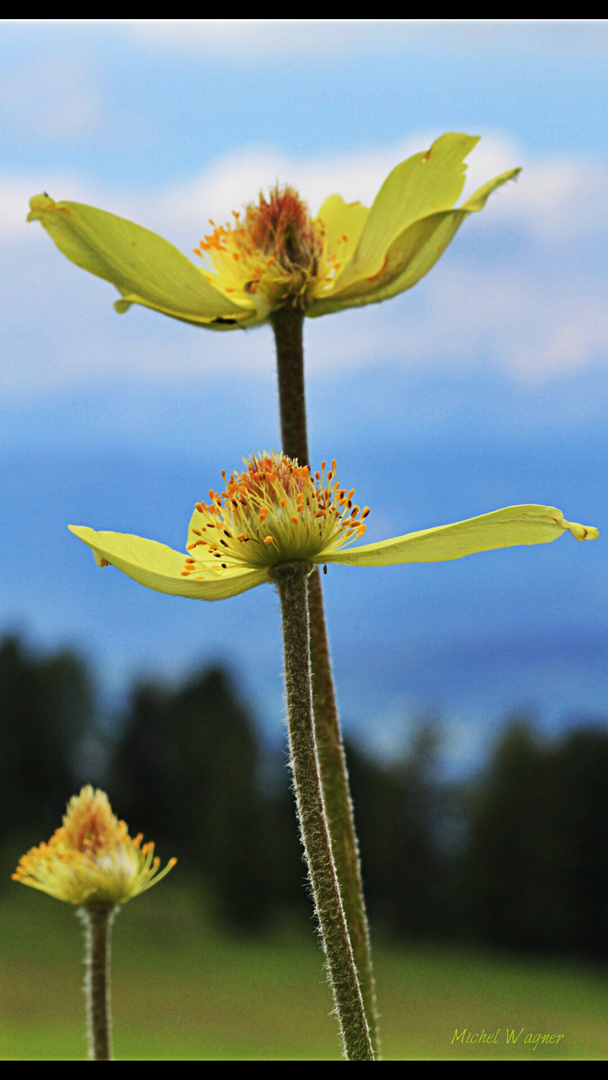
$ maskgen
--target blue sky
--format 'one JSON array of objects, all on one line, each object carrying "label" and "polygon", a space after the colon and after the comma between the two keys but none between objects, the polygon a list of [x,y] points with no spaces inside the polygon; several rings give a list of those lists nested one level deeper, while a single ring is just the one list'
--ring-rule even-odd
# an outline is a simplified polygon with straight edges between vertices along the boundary
[{"label": "blue sky", "polygon": [[[1,382],[0,435],[2,498],[0,629],[21,628],[39,646],[71,643],[92,659],[105,685],[119,691],[133,674],[149,669],[173,679],[204,660],[223,658],[233,666],[271,735],[279,733],[282,703],[277,601],[270,588],[209,606],[149,593],[114,571],[97,572],[89,553],[64,528],[69,522],[144,534],[182,549],[192,504],[252,450],[279,446],[270,330],[214,335],[135,307],[119,318],[112,309],[114,289],[65,261],[37,224],[24,225],[28,198],[42,189],[131,217],[190,251],[208,224],[241,207],[276,179],[296,183],[314,211],[331,191],[369,203],[391,167],[449,129],[483,136],[470,159],[467,191],[514,164],[524,166],[518,181],[496,192],[482,214],[470,217],[431,274],[411,291],[384,304],[306,322],[306,353],[312,455],[338,458],[341,476],[371,508],[369,538],[390,536],[521,502],[553,503],[572,519],[605,527],[608,316],[605,297],[608,241],[606,110],[607,21],[305,22],[16,20],[2,24],[0,83]],[[606,557],[603,543],[579,545],[567,535],[554,545],[492,553],[454,563],[373,571],[334,566],[325,580],[337,680],[346,726],[382,751],[406,738],[411,716],[424,708],[444,713],[449,754],[454,764],[470,762],[510,708],[535,708],[552,731],[581,716],[606,716]]]}]

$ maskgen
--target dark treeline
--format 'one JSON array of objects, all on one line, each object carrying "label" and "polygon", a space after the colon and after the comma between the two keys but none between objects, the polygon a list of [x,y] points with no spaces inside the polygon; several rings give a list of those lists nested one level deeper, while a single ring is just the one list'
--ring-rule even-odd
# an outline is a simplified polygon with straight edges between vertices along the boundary
[{"label": "dark treeline", "polygon": [[[86,781],[105,788],[118,815],[155,842],[161,856],[178,855],[182,871],[199,886],[219,917],[234,930],[251,933],[271,925],[279,916],[306,919],[311,917],[284,754],[277,759],[260,743],[255,722],[229,674],[218,666],[204,670],[174,689],[144,681],[134,687],[122,717],[110,727],[100,722],[90,676],[84,662],[69,651],[47,657],[30,654],[16,637],[0,642],[0,846],[12,854],[15,843],[37,844],[58,826],[68,798]],[[506,724],[485,768],[471,781],[447,784],[438,771],[439,738],[433,725],[420,726],[408,755],[383,765],[354,745],[347,748],[368,903],[373,926],[387,935],[484,943],[499,947],[608,960],[608,730],[582,726],[558,740],[541,740],[530,721],[513,719]]]}]

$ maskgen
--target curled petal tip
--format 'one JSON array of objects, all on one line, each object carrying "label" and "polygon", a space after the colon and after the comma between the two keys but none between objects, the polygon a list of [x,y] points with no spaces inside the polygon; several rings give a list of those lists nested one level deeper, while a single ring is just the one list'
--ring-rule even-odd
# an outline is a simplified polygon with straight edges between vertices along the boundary
[{"label": "curled petal tip", "polygon": [[28,214],[26,219],[28,222],[40,219],[43,212],[55,206],[54,200],[45,192],[32,197],[29,201],[30,212]]},{"label": "curled petal tip", "polygon": [[34,196],[29,201],[29,205],[32,210],[40,209],[44,209],[55,205],[54,200],[45,192]]},{"label": "curled petal tip", "polygon": [[105,567],[112,564],[90,543],[90,537],[94,535],[93,530],[89,529],[86,527],[68,525],[68,528],[71,532],[90,546],[96,562],[99,567]]},{"label": "curled petal tip", "polygon": [[577,523],[572,523],[564,521],[564,525],[572,534],[576,539],[580,541],[597,539],[599,535],[599,530],[595,527],[589,526],[588,528]]}]

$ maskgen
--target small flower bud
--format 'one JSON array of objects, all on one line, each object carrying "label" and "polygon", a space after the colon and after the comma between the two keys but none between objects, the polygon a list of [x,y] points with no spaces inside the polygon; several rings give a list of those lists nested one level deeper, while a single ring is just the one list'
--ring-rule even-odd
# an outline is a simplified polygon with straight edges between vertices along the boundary
[{"label": "small flower bud", "polygon": [[133,839],[129,836],[126,823],[118,820],[112,811],[107,795],[99,789],[95,791],[89,784],[70,800],[62,825],[48,842],[33,848],[21,858],[13,879],[75,905],[96,906],[123,903],[159,882],[177,862],[171,858],[159,875],[160,860],[154,853],[154,843],[141,844],[142,834]]}]

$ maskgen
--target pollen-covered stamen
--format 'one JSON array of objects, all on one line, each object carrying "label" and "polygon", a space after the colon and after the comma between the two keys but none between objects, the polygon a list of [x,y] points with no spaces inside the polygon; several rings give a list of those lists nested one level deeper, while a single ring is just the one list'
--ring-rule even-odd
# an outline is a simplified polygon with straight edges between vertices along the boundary
[{"label": "pollen-covered stamen", "polygon": [[242,215],[233,210],[234,222],[218,226],[212,221],[213,231],[204,237],[193,252],[203,260],[208,280],[238,301],[240,293],[243,300],[254,298],[257,307],[263,302],[268,312],[287,301],[305,310],[310,300],[323,292],[341,267],[336,255],[327,253],[324,226],[320,221],[311,219],[306,205],[292,186],[277,186],[266,196],[261,193],[257,204],[249,204]]},{"label": "pollen-covered stamen", "polygon": [[259,205],[250,204],[246,211],[246,228],[255,248],[266,255],[265,266],[272,265],[277,261],[290,273],[296,266],[306,270],[311,267],[318,255],[320,246],[309,216],[306,204],[301,201],[296,191],[288,185],[281,190],[278,186],[270,192],[268,200],[260,193]]},{"label": "pollen-covered stamen", "polygon": [[175,865],[176,859],[171,859],[161,874],[157,873],[161,862],[154,854],[154,843],[141,845],[141,833],[132,840],[124,821],[119,821],[113,813],[105,793],[87,786],[71,799],[61,828],[57,829],[50,841],[32,849],[22,857],[13,878],[22,883],[74,904],[124,902],[157,882]]},{"label": "pollen-covered stamen", "polygon": [[364,534],[366,527],[362,519],[370,512],[368,507],[360,514],[358,507],[351,505],[354,489],[348,492],[335,481],[336,462],[328,473],[324,461],[321,470],[313,475],[307,465],[302,467],[281,453],[264,453],[246,460],[246,471],[233,473],[227,480],[225,490],[219,495],[210,490],[211,503],[196,503],[182,576],[198,579],[206,575],[219,576],[223,570],[268,567],[284,561],[316,559],[323,552],[334,551]]}]

